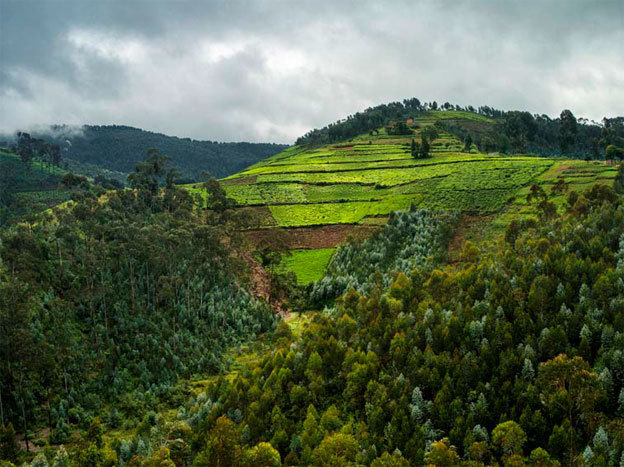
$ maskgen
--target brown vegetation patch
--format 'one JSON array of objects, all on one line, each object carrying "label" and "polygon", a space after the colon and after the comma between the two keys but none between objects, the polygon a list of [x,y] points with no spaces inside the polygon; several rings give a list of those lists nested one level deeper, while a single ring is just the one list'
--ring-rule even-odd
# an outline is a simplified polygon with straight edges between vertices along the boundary
[{"label": "brown vegetation patch", "polygon": [[456,228],[454,237],[450,240],[448,250],[449,260],[453,262],[458,261],[462,251],[463,246],[466,240],[477,241],[479,237],[479,233],[484,229],[493,218],[493,215],[483,216],[485,215],[478,215],[462,214]]},{"label": "brown vegetation patch", "polygon": [[230,185],[241,184],[252,184],[256,182],[257,176],[258,175],[251,175],[253,176],[248,176],[237,178],[230,179],[221,181],[222,184]]},{"label": "brown vegetation patch", "polygon": [[[306,227],[298,227],[285,229],[287,236],[290,249],[309,249],[332,248],[337,246],[346,242],[348,237],[362,238],[368,236],[372,233],[380,228],[380,226],[374,225],[335,224],[331,225]],[[260,230],[252,230],[245,233],[253,243],[257,243],[269,232],[265,229]]]}]

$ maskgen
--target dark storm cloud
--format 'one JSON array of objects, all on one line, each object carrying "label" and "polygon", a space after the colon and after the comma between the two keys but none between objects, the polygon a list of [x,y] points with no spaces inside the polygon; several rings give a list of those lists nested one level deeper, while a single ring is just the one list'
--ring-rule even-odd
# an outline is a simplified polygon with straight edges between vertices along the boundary
[{"label": "dark storm cloud", "polygon": [[122,123],[199,139],[276,141],[291,142],[301,133],[372,105],[413,96],[428,100],[522,109],[555,115],[565,106],[577,114],[595,119],[624,112],[624,4],[623,0],[581,1],[422,1],[418,2],[258,1],[24,1],[0,0],[0,132],[49,123]]}]

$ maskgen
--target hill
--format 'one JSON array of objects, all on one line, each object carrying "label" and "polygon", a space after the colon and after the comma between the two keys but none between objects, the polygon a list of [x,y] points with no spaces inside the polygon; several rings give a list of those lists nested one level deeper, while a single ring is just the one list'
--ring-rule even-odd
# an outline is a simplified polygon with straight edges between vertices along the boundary
[{"label": "hill", "polygon": [[[491,117],[456,110],[426,111],[408,119],[391,119],[367,132],[327,144],[300,144],[222,180],[178,186],[157,150],[129,176],[130,189],[108,190],[83,180],[71,203],[0,230],[0,367],[0,400],[7,425],[0,425],[0,456],[14,463],[76,465],[616,465],[624,456],[624,374],[622,362],[624,347],[624,235],[623,168],[604,161],[489,153],[443,129],[439,121],[489,126]],[[55,169],[33,158],[29,182]]]},{"label": "hill", "polygon": [[[520,220],[538,216],[541,212],[537,202],[526,202],[530,187],[535,184],[547,194],[548,202],[559,208],[563,206],[570,192],[579,192],[595,184],[612,184],[618,168],[603,161],[482,153],[474,142],[469,147],[458,137],[442,129],[442,124],[489,124],[493,121],[490,117],[463,111],[423,111],[400,131],[407,134],[397,134],[398,120],[345,141],[322,145],[300,144],[221,181],[227,193],[242,206],[251,207],[258,217],[257,224],[248,234],[257,240],[276,228],[284,228],[294,253],[287,261],[299,275],[301,281],[320,278],[334,248],[351,236],[366,236],[385,224],[391,212],[413,207],[441,212],[456,211],[463,213],[457,241],[478,237],[482,239],[502,234],[512,220]],[[419,147],[424,139],[433,140],[428,157],[412,156],[412,141]],[[187,185],[190,191],[202,190],[200,185]]]},{"label": "hill", "polygon": [[134,168],[135,164],[143,158],[147,150],[155,147],[171,158],[171,164],[179,169],[184,177],[198,180],[202,171],[207,171],[217,177],[227,176],[285,149],[286,145],[263,143],[222,143],[210,141],[200,141],[187,138],[180,138],[122,125],[100,126],[85,125],[79,129],[61,126],[56,126],[45,132],[33,132],[33,135],[62,146],[64,158],[83,164],[99,166],[114,172],[130,173]]}]

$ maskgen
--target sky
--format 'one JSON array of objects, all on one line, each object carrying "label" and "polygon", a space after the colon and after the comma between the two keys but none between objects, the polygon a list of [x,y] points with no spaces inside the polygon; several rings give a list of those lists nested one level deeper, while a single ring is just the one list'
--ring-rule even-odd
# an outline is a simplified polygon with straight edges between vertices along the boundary
[{"label": "sky", "polygon": [[367,1],[313,0],[307,1],[55,0],[0,0],[0,133],[39,128],[49,124],[124,124],[172,135],[203,140],[291,143],[300,135],[373,105],[415,97],[423,101],[449,102],[462,105],[487,105],[506,110],[523,110],[556,116],[566,107],[576,115],[595,120],[624,114],[624,0],[577,0]]}]

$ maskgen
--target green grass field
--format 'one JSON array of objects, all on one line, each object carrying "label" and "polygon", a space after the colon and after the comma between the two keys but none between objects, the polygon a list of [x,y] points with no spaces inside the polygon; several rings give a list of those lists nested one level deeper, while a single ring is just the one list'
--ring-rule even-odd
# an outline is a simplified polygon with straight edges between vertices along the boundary
[{"label": "green grass field", "polygon": [[297,275],[297,280],[300,285],[305,285],[321,278],[326,267],[335,249],[333,248],[324,248],[326,249],[304,250],[298,250],[292,251],[290,256],[285,256],[282,260],[281,267],[283,271],[293,272]]}]

